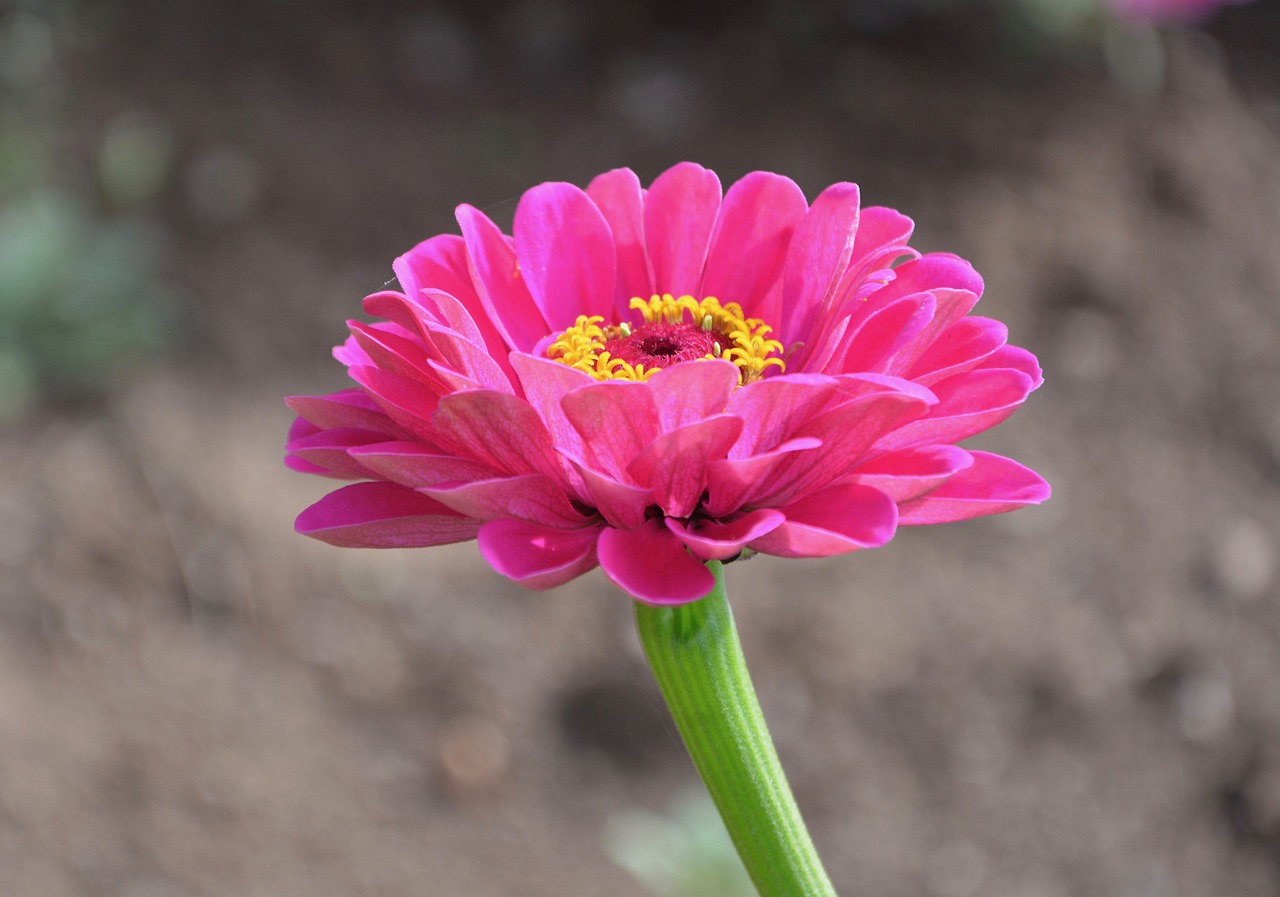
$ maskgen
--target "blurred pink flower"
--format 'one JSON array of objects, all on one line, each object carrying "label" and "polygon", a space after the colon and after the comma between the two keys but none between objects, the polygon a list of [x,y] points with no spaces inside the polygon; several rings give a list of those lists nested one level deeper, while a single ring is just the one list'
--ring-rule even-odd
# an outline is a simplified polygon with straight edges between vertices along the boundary
[{"label": "blurred pink flower", "polygon": [[298,516],[297,531],[338,546],[421,547],[475,539],[496,571],[531,588],[551,588],[601,565],[615,583],[640,601],[659,605],[696,600],[711,589],[713,579],[701,560],[732,558],[745,549],[786,557],[823,557],[885,544],[899,525],[941,523],[1008,511],[1047,499],[1050,488],[1035,472],[1005,457],[954,445],[1008,417],[1042,381],[1034,355],[1007,344],[1004,324],[968,314],[982,292],[982,280],[968,263],[951,254],[921,254],[908,247],[911,219],[884,207],[860,208],[858,187],[846,182],[827,187],[810,206],[794,181],[765,171],[747,174],[724,194],[714,172],[687,162],[662,173],[647,191],[627,168],[600,174],[585,191],[566,183],[545,183],[526,192],[517,206],[512,238],[469,204],[456,210],[462,236],[436,235],[394,262],[402,292],[375,292],[363,305],[380,323],[349,322],[351,337],[334,351],[358,386],[328,396],[287,399],[298,418],[290,434],[287,463],[296,470],[361,481],[330,493]]},{"label": "blurred pink flower", "polygon": [[1195,22],[1203,20],[1219,7],[1230,5],[1241,5],[1251,0],[1105,0],[1119,18],[1132,22],[1156,24],[1179,21],[1188,22]]}]

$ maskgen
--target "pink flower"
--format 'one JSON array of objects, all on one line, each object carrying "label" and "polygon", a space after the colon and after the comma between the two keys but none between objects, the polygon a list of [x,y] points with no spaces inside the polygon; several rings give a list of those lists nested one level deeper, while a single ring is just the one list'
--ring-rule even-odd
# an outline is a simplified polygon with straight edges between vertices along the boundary
[{"label": "pink flower", "polygon": [[395,261],[402,292],[375,292],[363,305],[380,323],[349,322],[351,337],[334,351],[358,386],[328,396],[287,399],[298,418],[290,434],[287,463],[296,470],[361,481],[330,493],[298,516],[297,531],[332,544],[353,547],[421,547],[475,539],[496,571],[533,589],[556,587],[600,565],[616,584],[642,602],[667,605],[699,599],[713,584],[703,559],[731,559],[746,549],[784,557],[825,557],[885,544],[900,525],[941,523],[1008,511],[1047,499],[1050,488],[1036,473],[1008,458],[955,445],[1007,418],[1043,379],[1033,354],[1007,344],[1004,324],[968,314],[982,292],[982,280],[968,263],[950,254],[921,254],[907,246],[913,224],[887,207],[860,208],[856,185],[835,183],[809,204],[794,181],[765,171],[748,174],[724,193],[714,172],[685,162],[661,174],[646,192],[627,168],[600,174],[585,191],[566,183],[544,183],[523,194],[510,237],[469,204],[456,210],[462,236],[436,235]]},{"label": "pink flower", "polygon": [[1195,22],[1203,20],[1219,7],[1227,5],[1240,5],[1250,0],[1106,0],[1113,12],[1120,18],[1129,22],[1140,23],[1158,24],[1178,21]]}]

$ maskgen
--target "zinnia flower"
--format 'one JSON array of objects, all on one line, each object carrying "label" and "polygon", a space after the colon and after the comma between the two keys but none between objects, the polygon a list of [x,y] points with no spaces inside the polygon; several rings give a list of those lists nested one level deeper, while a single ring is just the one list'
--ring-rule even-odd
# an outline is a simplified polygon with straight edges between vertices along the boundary
[{"label": "zinnia flower", "polygon": [[394,261],[402,291],[374,292],[363,305],[380,323],[349,322],[351,337],[334,351],[358,386],[329,395],[286,400],[298,416],[288,443],[288,464],[296,470],[361,481],[333,491],[298,516],[297,531],[332,544],[353,547],[422,547],[474,539],[496,571],[530,588],[550,589],[601,565],[611,580],[641,602],[670,605],[701,598],[714,583],[703,561],[732,559],[747,550],[785,557],[827,557],[887,543],[899,525],[942,523],[1002,512],[1043,501],[1050,491],[1038,474],[1008,458],[955,445],[1007,418],[1042,381],[1034,355],[1007,344],[1004,324],[968,314],[982,293],[982,279],[967,262],[951,254],[921,254],[908,246],[912,220],[886,207],[861,208],[855,184],[832,184],[810,204],[793,181],[765,171],[748,174],[724,193],[714,172],[685,162],[661,174],[646,191],[627,168],[601,174],[586,188],[547,182],[526,192],[518,204],[511,238],[469,204],[456,210],[462,235],[434,236]]}]

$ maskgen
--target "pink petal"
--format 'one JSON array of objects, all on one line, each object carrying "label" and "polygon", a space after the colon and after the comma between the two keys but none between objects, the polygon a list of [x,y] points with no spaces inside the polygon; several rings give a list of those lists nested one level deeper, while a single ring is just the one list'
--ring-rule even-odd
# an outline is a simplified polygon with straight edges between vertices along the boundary
[{"label": "pink petal", "polygon": [[654,499],[666,514],[682,518],[692,513],[706,488],[708,465],[716,460],[723,459],[742,431],[742,419],[729,415],[721,415],[669,432],[655,440],[634,459],[628,469],[637,483],[650,489]]},{"label": "pink petal", "polygon": [[[511,391],[512,373],[506,358],[508,351],[499,340],[499,351],[495,355],[465,308],[451,295],[432,289],[424,289],[417,303],[398,293],[384,292],[365,297],[364,308],[367,313],[395,321],[422,344],[428,354],[440,361],[448,368],[490,388]],[[438,340],[433,334],[445,334]]]},{"label": "pink petal", "polygon": [[[484,347],[468,340],[460,334],[441,325],[430,324],[427,328],[431,348],[438,359],[438,366],[461,375],[481,388],[513,393],[512,380],[497,361],[488,354]],[[438,369],[434,363],[431,368]]]},{"label": "pink petal", "polygon": [[476,320],[482,320],[484,315],[469,274],[465,243],[460,236],[449,234],[434,237],[421,243],[395,260],[392,267],[406,295],[416,299],[422,289],[431,288],[444,291],[458,298]]},{"label": "pink petal", "polygon": [[1047,500],[1051,494],[1050,486],[1034,471],[1006,457],[974,450],[972,467],[956,474],[935,490],[924,496],[901,506],[901,524],[906,525],[933,524],[951,522],[1010,511]]},{"label": "pink petal", "polygon": [[513,227],[521,274],[552,332],[571,326],[579,315],[608,314],[612,307],[616,261],[616,248],[609,227],[599,209],[583,190],[569,183],[544,183],[529,190],[523,195],[516,210]]},{"label": "pink petal", "polygon": [[969,452],[952,445],[934,445],[914,448],[882,455],[871,462],[856,468],[850,477],[850,481],[873,487],[899,503],[914,499],[935,489],[955,474],[972,466],[975,461]]},{"label": "pink petal", "polygon": [[644,382],[615,380],[600,383],[577,390],[562,398],[562,407],[568,419],[582,437],[586,448],[585,460],[595,469],[621,481],[629,482],[628,466],[658,435],[658,417],[652,393]]},{"label": "pink petal", "polygon": [[284,399],[285,404],[302,418],[323,429],[344,427],[378,431],[395,436],[405,435],[403,430],[394,423],[362,389],[350,388],[325,396],[289,396]]},{"label": "pink petal", "polygon": [[496,360],[505,357],[509,349],[500,343],[495,353],[485,342],[485,337],[470,311],[452,294],[438,289],[424,288],[420,293],[418,299],[425,313],[431,321],[459,334],[462,338],[489,352]]},{"label": "pink petal", "polygon": [[375,367],[353,367],[347,373],[363,387],[385,413],[400,427],[419,438],[432,443],[435,439],[435,430],[429,422],[439,403],[439,396],[419,382]]},{"label": "pink petal", "polygon": [[666,431],[678,428],[724,411],[740,380],[738,368],[730,362],[722,360],[707,360],[674,365],[647,382],[656,404],[661,430]]},{"label": "pink petal", "polygon": [[782,508],[787,520],[769,533],[751,542],[749,547],[767,554],[784,557],[824,557],[844,554],[864,548],[881,546],[891,540],[895,532],[898,516],[897,506],[890,498],[870,487],[858,485],[844,485],[822,491]]},{"label": "pink petal", "polygon": [[927,386],[953,375],[972,369],[1005,344],[1007,337],[1007,328],[999,321],[981,317],[971,316],[963,318],[952,325],[916,360],[909,372],[910,378]]},{"label": "pink petal", "polygon": [[284,459],[284,464],[287,468],[296,472],[324,476],[332,476],[332,473],[327,468],[314,464],[292,455],[286,455]]},{"label": "pink petal", "polygon": [[850,266],[859,277],[871,271],[867,264],[878,264],[894,247],[905,247],[914,229],[914,221],[893,209],[877,206],[861,208]]},{"label": "pink petal", "polygon": [[665,524],[696,557],[705,560],[726,560],[739,554],[747,543],[762,537],[784,522],[786,518],[782,512],[772,509],[758,509],[729,522],[700,519],[683,522],[669,517],[664,520]]},{"label": "pink petal", "polygon": [[371,326],[359,321],[352,320],[347,322],[353,337],[374,365],[383,370],[389,371],[401,377],[419,382],[432,391],[437,393],[444,392],[444,382],[430,369],[430,357],[421,343]]},{"label": "pink petal", "polygon": [[425,547],[466,541],[475,538],[481,522],[460,515],[426,496],[392,483],[368,482],[350,485],[330,493],[298,515],[295,527],[298,532],[339,547],[382,548]]},{"label": "pink petal", "polygon": [[478,543],[482,555],[494,570],[526,587],[539,590],[552,588],[578,577],[597,566],[595,546],[600,530],[593,527],[578,529],[554,529],[516,520],[495,520],[484,524],[479,530]]},{"label": "pink petal", "polygon": [[932,388],[940,401],[925,418],[906,425],[885,439],[881,448],[896,449],[929,444],[955,443],[995,426],[1012,414],[1034,388],[1034,381],[1024,373],[1009,369],[984,370],[980,368],[942,381]]},{"label": "pink petal", "polygon": [[633,297],[647,298],[654,293],[653,280],[645,245],[644,226],[643,193],[639,180],[631,169],[619,168],[598,176],[587,186],[587,193],[601,211],[611,231],[616,248],[616,283],[614,291],[614,321],[630,320],[629,300]]},{"label": "pink petal", "polygon": [[598,383],[591,376],[560,362],[536,355],[517,352],[511,354],[511,363],[517,374],[526,399],[544,421],[557,448],[565,454],[580,458],[585,451],[581,436],[569,422],[561,406],[561,400],[566,394]]},{"label": "pink petal", "polygon": [[820,439],[805,437],[790,440],[767,451],[747,458],[713,461],[707,468],[708,497],[705,503],[706,513],[713,517],[726,517],[741,508],[747,496],[760,488],[762,484],[770,481],[778,469],[788,462],[793,454],[814,451],[823,446]]},{"label": "pink petal", "polygon": [[947,253],[927,253],[919,258],[907,262],[894,269],[895,279],[876,294],[876,298],[886,303],[898,298],[939,288],[949,288],[968,292],[981,297],[983,290],[983,280],[972,265],[960,257]]},{"label": "pink petal", "polygon": [[[893,301],[890,305],[915,300],[919,297],[928,297],[927,301],[933,310],[928,319],[912,330],[908,338],[901,341],[884,363],[884,371],[894,375],[903,375],[914,366],[915,362],[946,331],[965,316],[978,300],[973,292],[938,287],[929,292]],[[873,306],[881,300],[877,297],[866,306]]]},{"label": "pink petal", "polygon": [[1021,372],[1032,381],[1033,389],[1038,388],[1043,382],[1043,375],[1037,359],[1034,354],[1018,346],[1005,345],[983,360],[978,369],[1008,369]]},{"label": "pink petal", "polygon": [[693,163],[684,162],[670,168],[655,180],[647,193],[644,210],[645,238],[653,274],[655,292],[677,296],[696,293],[700,285],[712,232],[721,203],[721,185],[715,173]]},{"label": "pink petal", "polygon": [[933,319],[936,309],[936,302],[932,294],[924,293],[897,300],[864,319],[849,337],[843,360],[839,364],[839,371],[862,371],[895,374],[899,372],[893,367],[894,358],[925,329]]},{"label": "pink petal", "polygon": [[382,441],[386,438],[381,434],[365,430],[337,428],[322,431],[291,439],[286,450],[293,456],[322,468],[327,475],[350,479],[371,479],[371,472],[350,455],[348,449]]},{"label": "pink petal", "polygon": [[527,352],[549,332],[546,321],[531,295],[518,269],[515,251],[496,225],[477,209],[463,203],[458,207],[456,215],[466,243],[470,270],[475,290],[479,297],[485,314],[494,324],[509,347]]},{"label": "pink petal", "polygon": [[367,353],[360,346],[353,336],[349,336],[339,345],[334,347],[331,354],[340,363],[348,367],[373,364]]},{"label": "pink petal", "polygon": [[592,519],[574,508],[561,485],[557,481],[542,475],[535,474],[524,476],[485,480],[461,484],[446,484],[418,488],[419,492],[433,498],[461,514],[483,520],[511,518],[556,528],[576,528],[588,524]]},{"label": "pink petal", "polygon": [[826,406],[836,394],[837,380],[823,375],[789,374],[755,381],[733,393],[726,411],[743,419],[745,430],[729,456],[735,459],[745,458],[771,450],[790,437],[804,423]]},{"label": "pink petal", "polygon": [[646,518],[648,508],[653,504],[652,495],[649,489],[620,482],[576,461],[572,461],[575,469],[582,479],[590,504],[613,526],[625,529],[633,529],[642,526]]},{"label": "pink petal", "polygon": [[777,323],[779,337],[785,345],[808,339],[819,315],[833,305],[838,287],[851,259],[859,221],[859,191],[855,184],[841,182],[826,188],[817,198],[797,227],[791,242],[784,268],[781,316]]},{"label": "pink petal", "polygon": [[559,481],[564,481],[564,473],[546,427],[534,409],[523,400],[502,392],[477,390],[450,394],[442,399],[432,421],[440,442],[456,453],[480,462],[510,475],[541,473]]},{"label": "pink petal", "polygon": [[439,309],[439,300],[431,301],[424,296],[424,291],[447,294],[464,309],[467,316],[481,335],[483,343],[492,356],[501,360],[510,348],[499,333],[478,294],[473,283],[468,261],[465,241],[459,235],[447,234],[433,237],[393,261],[393,269],[409,301],[420,302],[426,309],[447,315],[446,322],[470,338],[470,330],[461,326],[453,319],[455,313]]},{"label": "pink petal", "polygon": [[704,565],[688,553],[678,539],[658,521],[650,520],[641,528],[630,530],[607,528],[601,533],[597,547],[600,565],[611,580],[634,598],[644,603],[658,606],[687,603],[704,597],[714,588],[715,578]]},{"label": "pink petal", "polygon": [[756,490],[747,496],[747,503],[774,506],[789,503],[818,488],[842,478],[861,462],[883,436],[926,412],[927,404],[918,396],[902,393],[883,393],[854,400],[817,416],[800,429],[796,435],[820,439],[823,445],[808,452],[793,454],[778,467],[767,481],[759,483]]},{"label": "pink petal", "polygon": [[384,441],[353,448],[349,451],[359,464],[382,478],[413,488],[436,485],[448,482],[463,482],[492,479],[500,476],[500,472],[487,465],[450,455],[441,455],[416,442],[402,441]]},{"label": "pink petal", "polygon": [[725,302],[738,302],[748,316],[759,317],[772,324],[778,320],[782,289],[782,272],[792,235],[808,208],[804,194],[794,182],[780,175],[757,171],[747,175],[730,187],[725,196],[714,230],[698,297],[715,296]]}]

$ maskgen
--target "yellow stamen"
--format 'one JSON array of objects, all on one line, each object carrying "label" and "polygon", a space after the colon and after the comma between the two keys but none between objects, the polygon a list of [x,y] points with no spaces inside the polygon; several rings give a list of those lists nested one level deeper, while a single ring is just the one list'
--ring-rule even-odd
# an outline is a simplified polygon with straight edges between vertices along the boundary
[{"label": "yellow stamen", "polygon": [[[732,344],[723,350],[717,341],[707,360],[723,357],[739,367],[741,384],[760,378],[770,366],[785,371],[785,363],[779,355],[784,348],[780,341],[768,338],[773,329],[758,318],[746,318],[738,303],[721,304],[714,296],[698,301],[688,294],[675,298],[671,294],[654,295],[647,300],[638,297],[631,299],[630,308],[639,312],[645,323],[679,324],[685,321],[696,322],[705,330],[717,332]],[[649,368],[612,357],[604,347],[610,339],[631,337],[634,328],[627,322],[616,325],[604,325],[602,316],[579,316],[574,324],[561,333],[547,350],[548,357],[585,372],[599,380],[621,379],[646,380],[662,368]]]}]

